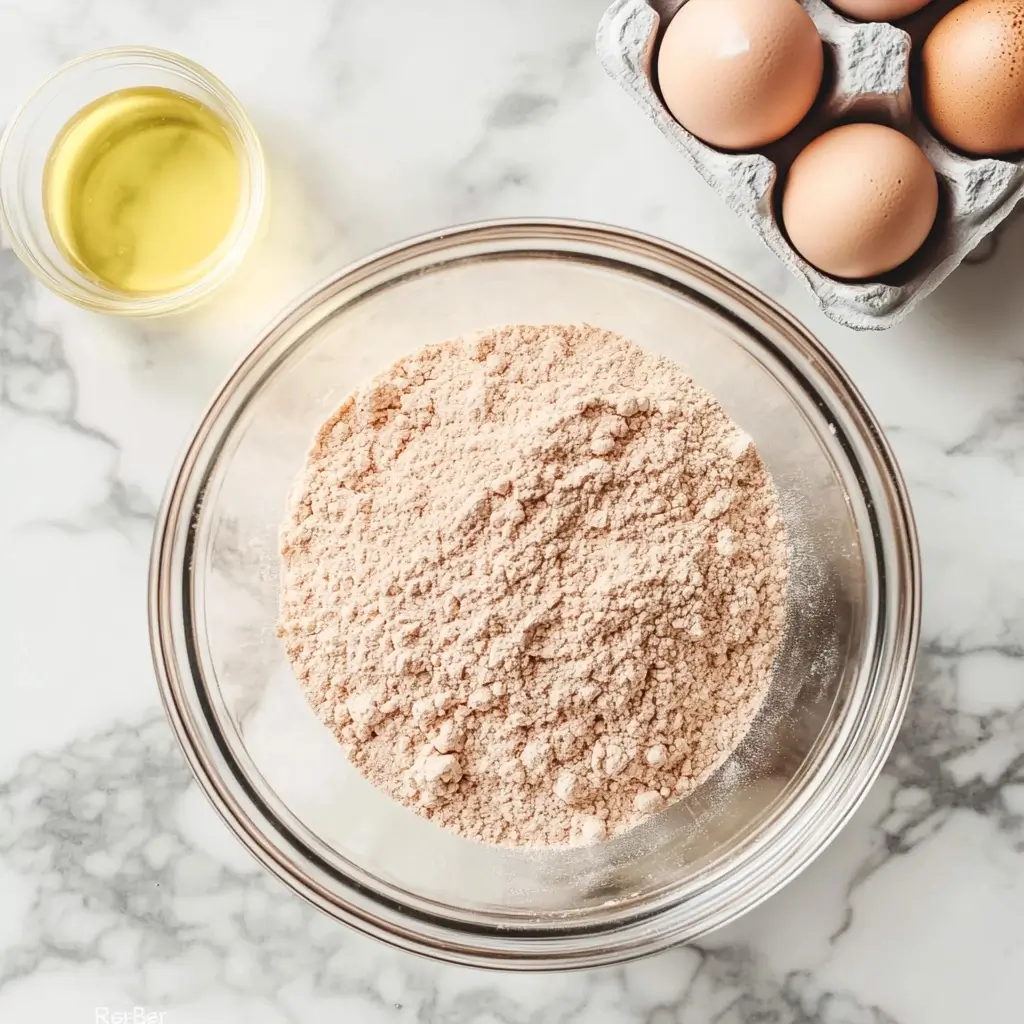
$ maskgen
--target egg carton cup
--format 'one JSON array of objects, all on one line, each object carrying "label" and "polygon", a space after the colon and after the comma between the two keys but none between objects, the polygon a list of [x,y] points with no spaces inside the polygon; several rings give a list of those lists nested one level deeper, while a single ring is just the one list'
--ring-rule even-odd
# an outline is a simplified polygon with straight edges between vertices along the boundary
[{"label": "egg carton cup", "polygon": [[[745,218],[779,259],[803,282],[828,317],[854,330],[886,330],[902,320],[920,300],[937,287],[1010,213],[1024,192],[1024,161],[968,157],[946,147],[929,130],[914,110],[910,86],[912,41],[919,47],[931,26],[960,0],[933,0],[922,13],[906,22],[908,30],[885,23],[856,23],[845,18],[821,0],[799,0],[814,21],[826,47],[826,88],[810,114],[790,135],[756,153],[727,153],[705,144],[681,126],[667,110],[655,86],[653,67],[661,26],[681,5],[678,0],[614,0],[602,19],[597,36],[597,53],[606,71],[638,103],[646,115],[739,216]],[[804,260],[791,246],[779,224],[776,190],[782,174],[805,144],[833,126],[855,120],[883,122],[906,133],[921,146],[938,175],[941,194],[939,216],[928,241],[910,261],[880,281],[843,281],[827,276]]]}]

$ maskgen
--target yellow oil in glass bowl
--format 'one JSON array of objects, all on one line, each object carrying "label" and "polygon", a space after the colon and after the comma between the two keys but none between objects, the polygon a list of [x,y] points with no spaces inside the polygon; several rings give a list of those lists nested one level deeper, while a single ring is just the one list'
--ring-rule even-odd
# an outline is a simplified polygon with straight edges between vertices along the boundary
[{"label": "yellow oil in glass bowl", "polygon": [[43,206],[50,233],[61,252],[84,276],[125,295],[156,295],[175,292],[199,280],[213,265],[238,216],[242,185],[242,166],[233,136],[221,117],[197,99],[164,87],[144,86],[111,92],[81,109],[62,129],[49,152],[43,178]]}]

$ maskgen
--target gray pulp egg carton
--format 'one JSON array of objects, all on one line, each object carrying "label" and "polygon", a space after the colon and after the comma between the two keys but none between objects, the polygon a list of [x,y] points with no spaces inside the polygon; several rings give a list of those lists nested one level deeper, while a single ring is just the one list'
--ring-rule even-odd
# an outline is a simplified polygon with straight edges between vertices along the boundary
[{"label": "gray pulp egg carton", "polygon": [[[822,310],[832,319],[855,330],[884,330],[901,321],[920,300],[936,288],[1011,211],[1024,192],[1024,161],[968,157],[951,150],[935,138],[916,113],[911,94],[911,55],[938,21],[961,0],[936,0],[897,26],[885,23],[859,23],[846,19],[821,0],[799,0],[812,17],[826,46],[825,87],[813,110],[790,135],[753,153],[726,153],[704,144],[673,119],[658,94],[652,70],[661,29],[681,5],[681,0],[614,0],[601,21],[597,39],[598,54],[606,71],[641,107],[646,115],[739,215],[748,221],[777,256],[810,290]],[[835,125],[855,119],[887,123],[911,136],[923,149],[939,176],[941,209],[933,232],[921,250],[908,262],[879,281],[859,282],[831,279],[806,262],[789,243],[779,225],[777,184],[797,154],[814,138]]]}]

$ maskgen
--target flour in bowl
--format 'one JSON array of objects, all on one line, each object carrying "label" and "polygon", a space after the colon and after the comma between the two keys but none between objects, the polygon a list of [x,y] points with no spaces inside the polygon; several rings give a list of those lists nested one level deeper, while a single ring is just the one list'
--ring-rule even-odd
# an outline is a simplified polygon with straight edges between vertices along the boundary
[{"label": "flour in bowl", "polygon": [[699,786],[742,741],[766,694],[785,619],[787,544],[773,484],[750,440],[678,365],[596,327],[516,325],[429,347],[404,358],[346,401],[320,431],[291,499],[282,535],[283,589],[279,631],[300,684],[315,713],[345,747],[354,766],[388,795],[442,826],[491,844],[547,846],[594,841],[622,832]]}]

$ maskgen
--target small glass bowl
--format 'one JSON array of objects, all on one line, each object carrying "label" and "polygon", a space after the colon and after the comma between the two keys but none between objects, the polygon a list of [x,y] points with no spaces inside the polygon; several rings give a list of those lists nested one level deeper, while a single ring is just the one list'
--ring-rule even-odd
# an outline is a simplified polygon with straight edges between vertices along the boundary
[{"label": "small glass bowl", "polygon": [[[240,103],[221,81],[200,66],[171,52],[141,47],[119,47],[92,52],[65,65],[49,77],[16,112],[0,140],[0,225],[17,256],[51,291],[83,307],[108,314],[145,317],[183,311],[204,300],[235,271],[261,231],[268,192],[266,168],[261,144]],[[205,104],[222,118],[234,140],[242,177],[239,204],[234,223],[205,275],[181,289],[150,295],[130,295],[111,289],[81,273],[62,253],[50,235],[43,204],[43,176],[49,152],[60,131],[74,115],[96,99],[122,89],[153,85],[181,92]]]},{"label": "small glass bowl", "polygon": [[[868,791],[895,740],[909,694],[921,612],[917,541],[906,489],[881,431],[853,385],[826,350],[792,318],[746,285],[690,253],[626,231],[562,221],[500,222],[447,230],[385,251],[337,274],[288,310],[232,373],[203,418],[171,484],[155,533],[150,579],[150,625],[155,664],[170,721],[202,789],[248,849],[290,887],[331,916],[397,946],[448,961],[508,969],[563,969],[621,962],[703,934],[757,905],[807,865],[837,833]],[[275,631],[279,601],[279,532],[288,493],[318,428],[355,386],[421,345],[507,322],[598,324],[682,364],[753,438],[775,482],[792,546],[786,632],[766,702],[745,741],[703,787],[626,834],[592,846],[538,851],[485,846],[449,833],[398,804],[363,780],[305,702]]]}]

